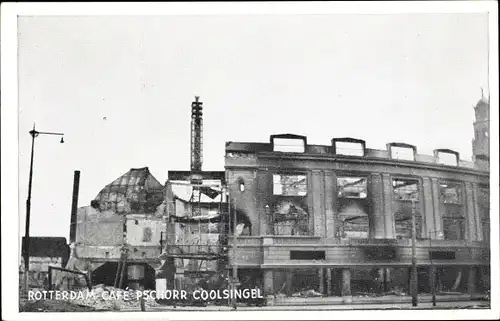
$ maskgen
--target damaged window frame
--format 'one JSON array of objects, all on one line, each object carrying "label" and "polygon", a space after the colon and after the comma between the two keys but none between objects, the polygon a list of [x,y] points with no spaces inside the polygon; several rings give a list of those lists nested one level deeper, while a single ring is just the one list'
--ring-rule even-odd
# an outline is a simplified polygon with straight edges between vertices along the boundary
[{"label": "damaged window frame", "polygon": [[[439,188],[439,195],[440,209],[442,220],[444,240],[466,240],[467,223],[465,217],[465,208],[464,195],[465,187],[463,182],[455,180],[439,180],[438,184]],[[458,188],[457,200],[447,201],[443,192],[443,188],[448,188],[453,187]],[[457,238],[456,238],[449,234],[451,228],[458,229],[459,234]]]},{"label": "damaged window frame", "polygon": [[[278,172],[272,173],[272,189],[273,203],[271,215],[272,233],[274,235],[294,236],[301,235],[310,235],[311,231],[309,226],[310,216],[307,200],[309,175],[305,172],[285,171],[280,171]],[[297,182],[300,182],[300,185],[304,185],[304,189],[303,194],[299,193],[283,193],[283,190],[276,192],[276,179],[277,175],[282,180],[283,176],[288,177],[297,177]],[[300,213],[298,209],[296,213],[289,214],[278,214],[278,205],[288,202],[295,207],[297,203],[301,206],[300,207],[304,213]],[[280,227],[285,229],[285,231],[289,230],[289,233],[286,232],[282,233]],[[297,214],[293,218],[292,214]],[[280,182],[279,185],[284,186]]]},{"label": "damaged window frame", "polygon": [[[421,206],[422,192],[422,180],[420,177],[414,176],[397,175],[391,177],[392,196],[392,202],[394,217],[394,225],[397,239],[411,239],[411,232],[413,227],[411,226],[413,211],[412,207],[414,201],[416,210],[415,214],[416,222],[416,235],[417,239],[425,239],[426,237],[423,232],[423,218]],[[409,199],[401,198],[396,191],[398,188],[394,182],[401,181],[408,183],[414,183],[405,185],[403,187],[416,184],[416,199],[410,198]],[[401,221],[407,221],[407,227],[404,234],[398,234],[398,228],[401,224],[397,223]],[[400,211],[402,207],[407,209],[409,206],[410,213],[406,215],[405,219],[400,219],[402,215],[398,215],[398,211]]]},{"label": "damaged window frame", "polygon": [[[370,233],[371,222],[369,206],[370,202],[369,194],[369,186],[368,182],[370,173],[362,172],[338,172],[336,175],[335,185],[336,183],[336,203],[337,219],[339,222],[339,228],[337,232],[337,237],[343,239],[366,239],[370,238],[371,232]],[[348,178],[361,180],[364,179],[364,189],[362,189],[365,195],[361,197],[341,195],[339,181],[342,178]],[[343,202],[352,202],[363,209],[363,211],[366,215],[356,217],[347,220],[342,214],[341,207]],[[347,224],[352,220],[361,218],[366,221],[366,227],[362,230],[346,231]],[[363,226],[364,224],[350,224],[353,225]]]},{"label": "damaged window frame", "polygon": [[[491,197],[489,184],[478,184],[478,195],[477,200],[479,212],[479,217],[481,226],[482,234],[482,241],[487,244],[491,243],[490,242],[491,227],[490,224],[490,201]],[[487,195],[486,199],[480,194],[485,194]]]}]

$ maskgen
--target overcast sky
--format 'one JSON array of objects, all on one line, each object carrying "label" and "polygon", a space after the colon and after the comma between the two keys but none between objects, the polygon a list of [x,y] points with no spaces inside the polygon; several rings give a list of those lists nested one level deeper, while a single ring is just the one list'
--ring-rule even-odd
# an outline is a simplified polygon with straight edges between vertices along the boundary
[{"label": "overcast sky", "polygon": [[431,154],[434,148],[450,148],[471,160],[474,116],[473,106],[481,97],[481,86],[488,93],[488,20],[485,14],[353,15],[290,15],[114,17],[21,17],[18,24],[19,62],[19,162],[20,230],[24,234],[25,201],[27,194],[31,137],[28,132],[36,121],[37,131],[65,132],[65,144],[59,144],[59,137],[40,136],[36,139],[32,203],[31,234],[35,236],[69,236],[73,170],[81,170],[79,207],[87,205],[104,186],[132,168],[148,166],[155,177],[164,184],[168,170],[190,170],[190,106],[196,94],[204,104],[204,170],[224,170],[224,142],[229,141],[267,142],[271,134],[287,132],[306,135],[309,143],[329,145],[331,138],[349,136],[367,140],[367,148],[384,149],[387,142],[396,141],[417,145],[419,153]]}]

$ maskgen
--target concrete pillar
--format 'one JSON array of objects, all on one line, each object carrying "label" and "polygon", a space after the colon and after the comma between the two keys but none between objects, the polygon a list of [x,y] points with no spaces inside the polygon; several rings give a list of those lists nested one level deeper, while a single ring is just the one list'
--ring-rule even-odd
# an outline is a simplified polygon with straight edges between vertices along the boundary
[{"label": "concrete pillar", "polygon": [[341,294],[344,299],[345,302],[348,303],[352,302],[351,285],[351,273],[349,268],[343,268],[342,271],[342,283]]},{"label": "concrete pillar", "polygon": [[392,207],[393,202],[392,199],[392,184],[390,174],[384,173],[382,177],[383,203],[385,227],[385,238],[390,239],[395,238],[395,228],[394,215]]},{"label": "concrete pillar", "polygon": [[435,237],[434,213],[433,202],[433,196],[432,183],[429,177],[422,177],[422,183],[421,202],[423,206],[423,210],[422,217],[424,223],[422,228],[425,234],[421,235],[425,238],[429,237],[429,232],[433,233],[432,237]]},{"label": "concrete pillar", "polygon": [[254,235],[271,235],[269,229],[273,227],[269,227],[268,219],[265,208],[268,202],[267,193],[270,193],[271,196],[273,192],[272,179],[272,175],[268,173],[267,169],[263,168],[259,168],[256,174],[256,210],[258,214],[259,220],[258,219],[259,224],[252,228]]},{"label": "concrete pillar", "polygon": [[274,274],[273,270],[267,269],[269,270],[264,270],[263,274],[263,285],[264,289],[263,290],[265,295],[272,295],[274,292]]},{"label": "concrete pillar", "polygon": [[465,211],[464,215],[466,224],[465,228],[466,230],[466,239],[470,241],[477,241],[476,226],[476,221],[477,223],[476,217],[475,204],[477,203],[477,199],[474,199],[475,194],[471,183],[467,182],[465,185]]},{"label": "concrete pillar", "polygon": [[335,221],[336,213],[336,205],[335,207],[336,199],[336,174],[332,171],[324,171],[325,201],[326,238],[335,238],[336,230],[336,219]]},{"label": "concrete pillar", "polygon": [[325,290],[324,274],[325,274],[324,268],[320,268],[318,269],[319,283],[319,292],[323,294],[324,294]]},{"label": "concrete pillar", "polygon": [[374,225],[370,227],[370,234],[375,238],[385,238],[386,222],[385,223],[384,198],[382,177],[379,173],[374,173],[370,175],[370,184],[369,188],[372,206],[371,210],[373,214],[373,217],[370,223]]},{"label": "concrete pillar", "polygon": [[324,181],[321,171],[313,170],[310,175],[311,179],[311,185],[310,194],[314,194],[312,198],[313,202],[310,204],[310,208],[312,207],[313,211],[310,215],[312,214],[313,231],[312,235],[316,236],[325,237],[326,231],[326,225],[324,205],[324,196],[325,192]]},{"label": "concrete pillar", "polygon": [[476,289],[476,283],[477,269],[475,266],[471,266],[469,267],[468,268],[468,273],[467,286],[468,294],[471,295],[475,293]]},{"label": "concrete pillar", "polygon": [[326,292],[327,296],[331,296],[332,294],[332,277],[331,268],[326,268]]},{"label": "concrete pillar", "polygon": [[437,178],[431,178],[432,186],[432,191],[433,191],[432,195],[434,214],[433,218],[434,226],[434,235],[436,239],[443,239],[443,237],[440,237],[438,232],[442,232],[442,223],[441,204],[439,188],[439,183]]},{"label": "concrete pillar", "polygon": [[480,216],[479,205],[479,187],[477,183],[472,183],[473,200],[474,212],[475,228],[476,240],[479,241],[483,241],[484,239],[484,233],[487,233],[487,231],[483,231],[482,220]]}]

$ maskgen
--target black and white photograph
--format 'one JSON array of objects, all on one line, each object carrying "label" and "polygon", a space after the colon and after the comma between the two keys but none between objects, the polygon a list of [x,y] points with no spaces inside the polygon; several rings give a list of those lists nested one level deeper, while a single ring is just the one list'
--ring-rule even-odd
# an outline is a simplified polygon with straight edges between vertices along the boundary
[{"label": "black and white photograph", "polygon": [[404,2],[325,2],[72,3],[1,3],[2,91],[2,302],[4,320],[61,319],[293,319],[499,319],[498,254],[498,9],[496,1]]}]

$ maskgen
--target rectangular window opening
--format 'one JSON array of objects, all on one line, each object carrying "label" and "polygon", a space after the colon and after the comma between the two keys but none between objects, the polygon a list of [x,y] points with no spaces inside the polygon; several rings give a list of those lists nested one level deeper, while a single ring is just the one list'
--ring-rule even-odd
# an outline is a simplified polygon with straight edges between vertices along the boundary
[{"label": "rectangular window opening", "polygon": [[364,151],[363,144],[359,143],[349,142],[341,142],[337,141],[336,143],[335,141],[335,150],[336,154],[341,155],[362,156],[364,156]]},{"label": "rectangular window opening", "polygon": [[420,211],[420,198],[419,181],[414,179],[400,178],[392,178],[393,194],[394,221],[396,234],[396,239],[410,239],[412,236],[413,222],[412,217],[415,212],[416,238],[422,238],[422,219]]},{"label": "rectangular window opening", "polygon": [[338,197],[343,198],[352,198],[365,199],[367,196],[367,178],[365,177],[337,176],[337,183]]},{"label": "rectangular window opening", "polygon": [[300,139],[280,138],[274,138],[273,143],[273,149],[274,151],[283,152],[304,153],[305,151],[304,140]]},{"label": "rectangular window opening", "polygon": [[290,251],[290,259],[293,260],[325,260],[325,251]]},{"label": "rectangular window opening", "polygon": [[307,175],[295,175],[277,174],[273,174],[273,195],[292,196],[303,196],[307,195]]},{"label": "rectangular window opening", "polygon": [[414,155],[414,151],[412,148],[391,146],[391,158],[393,159],[408,160],[413,161],[415,160]]},{"label": "rectangular window opening", "polygon": [[459,165],[458,164],[458,161],[456,155],[451,153],[441,152],[439,152],[438,155],[438,163],[446,165],[455,166]]},{"label": "rectangular window opening", "polygon": [[429,258],[439,260],[452,260],[456,258],[456,253],[452,251],[429,251]]},{"label": "rectangular window opening", "polygon": [[442,203],[447,204],[462,204],[462,185],[458,183],[448,182],[441,182],[439,187],[440,193],[440,198]]}]

